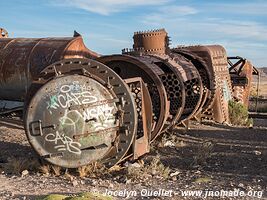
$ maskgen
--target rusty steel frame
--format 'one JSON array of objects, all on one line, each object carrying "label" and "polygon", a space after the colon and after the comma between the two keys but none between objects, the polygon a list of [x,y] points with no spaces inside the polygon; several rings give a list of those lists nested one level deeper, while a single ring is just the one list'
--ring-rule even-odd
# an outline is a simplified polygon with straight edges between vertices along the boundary
[{"label": "rusty steel frame", "polygon": [[[137,77],[135,78],[131,78],[123,80],[127,83],[131,90],[135,100],[137,113],[138,113],[138,124],[137,133],[135,137],[133,142],[131,151],[133,152],[133,159],[136,159],[150,151],[150,147],[151,135],[153,123],[153,119],[152,117],[153,111],[151,98],[148,90],[146,86],[141,77]],[[130,156],[125,156],[128,157]]]},{"label": "rusty steel frame", "polygon": [[244,104],[247,108],[248,107],[252,81],[253,75],[255,75],[259,76],[259,72],[258,71],[247,59],[237,56],[235,57],[228,57],[229,73],[230,73],[233,90],[233,96],[235,100],[240,102]]},{"label": "rusty steel frame", "polygon": [[113,55],[111,56],[104,56],[97,59],[99,61],[108,66],[120,75],[124,79],[137,77],[141,77],[145,83],[146,83],[151,96],[154,116],[156,115],[157,119],[154,119],[154,127],[151,134],[151,142],[160,134],[169,115],[169,108],[170,104],[167,98],[167,94],[161,79],[160,80],[160,75],[164,73],[158,66],[141,57],[136,57],[128,55]]},{"label": "rusty steel frame", "polygon": [[177,47],[174,51],[181,50],[182,54],[187,55],[187,57],[193,61],[196,60],[204,66],[205,72],[204,74],[201,73],[199,74],[205,79],[203,75],[208,73],[209,83],[205,83],[210,87],[208,91],[209,95],[203,107],[201,114],[201,118],[213,120],[220,123],[227,122],[229,123],[228,108],[228,100],[232,98],[232,89],[229,71],[228,70],[228,65],[226,53],[225,49],[219,45],[209,45],[205,46],[199,46]]},{"label": "rusty steel frame", "polygon": [[182,80],[184,84],[185,88],[185,106],[181,118],[178,122],[179,123],[183,123],[188,120],[192,119],[197,114],[200,109],[201,102],[203,101],[204,92],[202,80],[198,71],[196,67],[189,61],[182,56],[180,55],[169,53],[172,58],[176,61],[179,67],[182,74]]},{"label": "rusty steel frame", "polygon": [[203,59],[194,53],[188,50],[184,47],[178,47],[180,48],[175,48],[171,49],[171,52],[182,56],[189,60],[195,67],[197,69],[201,79],[203,87],[203,94],[201,102],[198,109],[195,114],[198,115],[204,110],[207,109],[207,108],[212,100],[212,96],[214,96],[213,90],[214,92],[215,90],[215,85],[213,84],[214,74],[213,76],[212,71],[209,70],[207,65]]},{"label": "rusty steel frame", "polygon": [[159,68],[153,68],[156,70],[161,70],[164,72],[163,73],[159,75],[159,77],[163,83],[165,89],[167,94],[167,98],[170,103],[169,110],[169,114],[161,132],[165,132],[172,128],[177,122],[180,118],[183,112],[185,103],[185,89],[184,85],[182,81],[182,75],[176,62],[166,55],[160,55],[154,54],[152,55],[148,55],[142,56],[142,59],[146,60],[146,62],[150,62],[156,65]]}]

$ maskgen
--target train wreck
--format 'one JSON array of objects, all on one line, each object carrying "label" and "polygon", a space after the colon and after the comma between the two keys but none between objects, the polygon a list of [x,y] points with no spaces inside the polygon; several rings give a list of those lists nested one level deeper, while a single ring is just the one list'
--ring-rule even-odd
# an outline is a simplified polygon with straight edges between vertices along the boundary
[{"label": "train wreck", "polygon": [[[123,49],[122,54],[101,56],[86,47],[81,36],[76,33],[74,37],[64,38],[8,38],[8,32],[0,28],[0,101],[21,102],[23,106],[23,120],[26,134],[30,144],[39,156],[51,163],[66,168],[76,168],[96,161],[100,161],[110,167],[126,159],[136,159],[149,151],[151,142],[163,133],[172,130],[175,126],[186,125],[189,120],[209,119],[220,123],[229,122],[228,109],[228,101],[235,98],[247,105],[250,88],[251,75],[256,73],[251,64],[239,70],[230,62],[225,49],[219,45],[180,46],[170,49],[168,33],[163,29],[134,33],[134,41],[133,48]],[[16,105],[8,108],[4,105],[2,114],[17,109]],[[236,92],[240,85],[247,92],[242,96]],[[232,65],[229,70],[228,64]]]}]

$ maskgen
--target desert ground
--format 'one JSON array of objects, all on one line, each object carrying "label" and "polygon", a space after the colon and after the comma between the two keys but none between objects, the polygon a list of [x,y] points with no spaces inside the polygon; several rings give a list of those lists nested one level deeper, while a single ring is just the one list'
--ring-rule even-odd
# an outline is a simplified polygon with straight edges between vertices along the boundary
[{"label": "desert ground", "polygon": [[[208,122],[201,123],[193,122],[189,131],[179,127],[170,134],[166,134],[153,144],[151,152],[138,161],[132,162],[126,162],[109,170],[97,165],[91,166],[77,170],[66,170],[43,163],[41,164],[26,139],[21,120],[12,118],[1,118],[0,123],[0,200],[21,199],[38,199],[52,193],[73,196],[81,192],[96,192],[104,194],[108,191],[116,196],[115,191],[135,191],[137,195],[127,199],[204,199],[205,191],[244,191],[248,196],[227,197],[223,199],[267,199],[267,120],[254,119],[254,128],[235,127]],[[149,191],[156,191],[160,189],[172,192],[172,196],[159,196],[142,197],[140,192]],[[203,191],[202,197],[183,197],[185,191]],[[214,194],[210,193],[206,199],[215,199]],[[125,199],[125,196],[121,197],[117,196],[112,199]]]}]

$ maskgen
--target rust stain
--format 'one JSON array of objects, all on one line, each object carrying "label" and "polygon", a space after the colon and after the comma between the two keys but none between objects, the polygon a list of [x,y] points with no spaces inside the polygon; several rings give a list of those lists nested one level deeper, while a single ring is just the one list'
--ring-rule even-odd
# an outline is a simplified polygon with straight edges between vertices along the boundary
[{"label": "rust stain", "polygon": [[72,37],[48,38],[7,38],[8,34],[4,29],[0,29],[0,100],[25,101],[25,127],[27,135],[31,144],[38,154],[50,162],[60,166],[73,168],[88,164],[99,159],[108,166],[112,166],[125,159],[130,158],[136,159],[150,151],[150,143],[165,131],[171,131],[176,125],[185,125],[193,118],[213,120],[220,123],[229,122],[228,109],[228,100],[234,99],[248,105],[248,100],[254,68],[250,62],[240,57],[232,57],[228,58],[224,47],[216,45],[180,46],[170,49],[168,33],[163,29],[135,32],[133,36],[133,49],[124,49],[121,55],[101,56],[86,47],[81,36],[77,33]]}]

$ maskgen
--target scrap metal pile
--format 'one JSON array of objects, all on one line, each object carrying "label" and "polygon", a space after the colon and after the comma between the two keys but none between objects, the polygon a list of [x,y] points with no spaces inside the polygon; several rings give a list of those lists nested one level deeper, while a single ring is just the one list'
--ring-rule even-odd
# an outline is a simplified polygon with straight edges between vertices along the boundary
[{"label": "scrap metal pile", "polygon": [[99,161],[108,166],[112,166],[126,159],[136,159],[149,151],[151,142],[162,133],[171,130],[178,125],[185,125],[191,119],[210,119],[221,123],[229,121],[228,112],[228,100],[232,99],[232,86],[229,72],[226,52],[224,48],[218,45],[169,48],[169,38],[165,29],[134,33],[134,49],[124,49],[121,55],[101,56],[85,47],[82,38],[79,34],[69,38],[47,38],[31,39],[19,38],[15,39],[7,38],[7,32],[0,28],[2,37],[0,41],[0,99],[4,100],[24,102],[24,121],[26,134],[31,145],[39,156],[53,164],[68,168],[73,168]]}]

